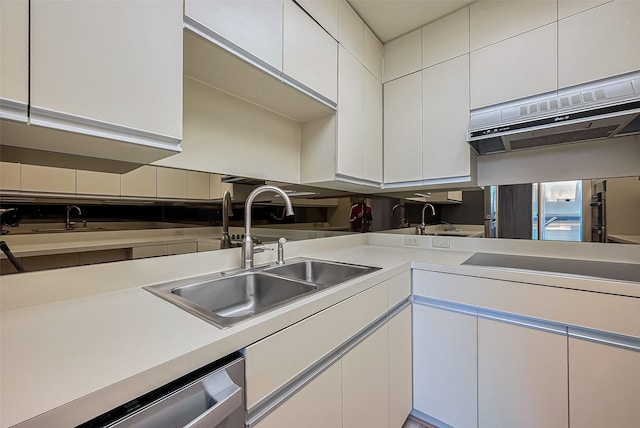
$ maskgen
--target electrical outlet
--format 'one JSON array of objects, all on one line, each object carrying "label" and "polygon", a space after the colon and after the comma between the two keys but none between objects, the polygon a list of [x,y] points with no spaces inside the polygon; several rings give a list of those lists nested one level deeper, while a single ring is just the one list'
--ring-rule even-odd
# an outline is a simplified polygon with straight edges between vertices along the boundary
[{"label": "electrical outlet", "polygon": [[405,236],[405,245],[410,246],[419,246],[418,239],[418,237],[416,236]]},{"label": "electrical outlet", "polygon": [[450,239],[441,237],[434,236],[432,239],[432,247],[439,248],[449,248],[450,246]]}]

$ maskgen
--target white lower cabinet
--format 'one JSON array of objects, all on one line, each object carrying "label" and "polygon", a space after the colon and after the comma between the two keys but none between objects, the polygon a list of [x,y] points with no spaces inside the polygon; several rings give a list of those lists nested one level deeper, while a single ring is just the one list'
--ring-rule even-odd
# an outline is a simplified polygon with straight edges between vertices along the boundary
[{"label": "white lower cabinet", "polygon": [[412,351],[412,307],[408,306],[392,318],[390,320],[388,324],[389,334],[389,428],[400,428],[403,424],[411,410],[413,406],[412,382],[413,378]]},{"label": "white lower cabinet", "polygon": [[292,427],[319,428],[338,427],[342,426],[341,363],[338,361],[331,366],[267,416],[255,425],[256,428],[279,428]]},{"label": "white lower cabinet", "polygon": [[477,316],[473,313],[468,314],[414,303],[413,315],[414,393],[414,408],[421,413],[430,417],[433,423],[441,422],[460,428],[477,427],[477,354]]},{"label": "white lower cabinet", "polygon": [[610,344],[600,343],[569,337],[569,377],[570,421],[572,427],[587,428],[614,427],[640,427],[640,339],[636,339],[636,348],[616,346]]},{"label": "white lower cabinet", "polygon": [[481,318],[478,321],[478,428],[512,427],[525,428],[553,427],[557,428],[568,427],[568,391],[567,338],[566,334],[557,333]]},{"label": "white lower cabinet", "polygon": [[384,325],[345,355],[342,360],[343,428],[376,427],[389,427],[389,387],[388,326]]},{"label": "white lower cabinet", "polygon": [[411,308],[407,299],[411,295],[409,271],[381,283],[253,344],[246,348],[246,383],[247,423],[249,427],[310,427],[333,428],[342,427],[401,428],[412,407],[411,322]]}]

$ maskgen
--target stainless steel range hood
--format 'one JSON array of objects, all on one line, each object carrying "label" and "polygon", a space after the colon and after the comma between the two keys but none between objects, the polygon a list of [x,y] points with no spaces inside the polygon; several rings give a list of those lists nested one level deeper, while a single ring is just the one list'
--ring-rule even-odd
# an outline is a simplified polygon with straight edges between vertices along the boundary
[{"label": "stainless steel range hood", "polygon": [[477,154],[484,155],[600,139],[640,133],[640,72],[628,74],[547,93],[542,95],[478,109],[471,111],[467,140]]}]

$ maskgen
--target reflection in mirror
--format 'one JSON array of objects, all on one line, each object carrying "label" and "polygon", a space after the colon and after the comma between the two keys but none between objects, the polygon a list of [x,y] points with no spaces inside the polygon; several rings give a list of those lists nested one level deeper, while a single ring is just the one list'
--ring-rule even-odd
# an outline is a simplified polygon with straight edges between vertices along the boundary
[{"label": "reflection in mirror", "polygon": [[485,211],[486,229],[494,231],[486,235],[504,238],[535,239],[544,240],[584,242],[607,242],[640,244],[640,179],[636,177],[565,181],[494,186],[485,188]]}]

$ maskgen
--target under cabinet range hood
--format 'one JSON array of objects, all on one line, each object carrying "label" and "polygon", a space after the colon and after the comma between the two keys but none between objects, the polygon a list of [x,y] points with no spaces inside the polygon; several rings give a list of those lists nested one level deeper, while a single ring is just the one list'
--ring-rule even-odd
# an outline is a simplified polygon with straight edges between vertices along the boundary
[{"label": "under cabinet range hood", "polygon": [[478,109],[471,111],[467,140],[477,154],[484,155],[600,139],[640,133],[640,71],[634,73],[567,88],[536,96]]}]

